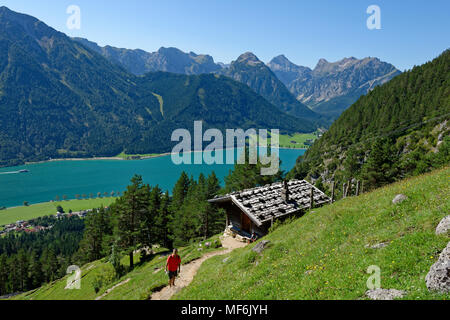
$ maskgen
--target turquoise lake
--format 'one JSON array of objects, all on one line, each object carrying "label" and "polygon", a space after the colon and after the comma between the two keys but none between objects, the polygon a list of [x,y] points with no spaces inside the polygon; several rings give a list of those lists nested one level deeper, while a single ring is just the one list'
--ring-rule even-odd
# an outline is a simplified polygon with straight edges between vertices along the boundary
[{"label": "turquoise lake", "polygon": [[[54,200],[56,196],[67,195],[68,199],[74,199],[76,194],[94,194],[108,192],[124,191],[130,180],[134,174],[142,175],[144,182],[153,185],[158,185],[164,190],[171,191],[183,170],[197,179],[200,173],[207,175],[214,171],[223,185],[224,177],[233,169],[233,165],[205,164],[198,165],[190,164],[175,165],[170,155],[151,159],[130,161],[108,160],[59,161],[33,164],[14,167],[0,168],[0,207],[21,206],[25,200],[32,204]],[[295,149],[279,149],[279,155],[282,162],[281,169],[286,172],[292,169],[298,157],[304,154],[305,150]],[[30,171],[26,173],[18,173],[17,171],[26,169]],[[240,152],[236,152],[236,159]]]}]

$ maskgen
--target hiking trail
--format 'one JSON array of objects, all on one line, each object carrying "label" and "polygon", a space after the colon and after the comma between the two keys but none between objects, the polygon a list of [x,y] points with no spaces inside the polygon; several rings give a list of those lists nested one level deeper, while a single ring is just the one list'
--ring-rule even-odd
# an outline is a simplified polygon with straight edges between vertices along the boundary
[{"label": "hiking trail", "polygon": [[244,247],[248,244],[238,241],[230,236],[226,236],[221,239],[222,245],[225,250],[214,252],[208,253],[204,255],[198,259],[181,266],[181,273],[177,278],[175,282],[176,286],[171,288],[168,286],[164,287],[161,291],[155,292],[151,295],[150,300],[169,300],[172,296],[180,291],[191,283],[195,276],[202,263],[208,259],[214,256],[223,255],[227,254],[238,248]]},{"label": "hiking trail", "polygon": [[100,300],[104,298],[106,296],[116,288],[127,283],[132,279],[130,278],[127,279],[115,285],[107,290],[100,296],[96,297],[95,301],[96,300]]}]

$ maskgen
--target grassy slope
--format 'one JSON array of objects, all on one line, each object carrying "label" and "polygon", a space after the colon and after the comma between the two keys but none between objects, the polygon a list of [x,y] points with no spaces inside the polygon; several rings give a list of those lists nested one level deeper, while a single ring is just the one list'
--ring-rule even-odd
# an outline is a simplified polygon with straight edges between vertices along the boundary
[{"label": "grassy slope", "polygon": [[[298,134],[288,135],[280,135],[280,147],[289,148],[309,148],[309,146],[305,145],[306,140],[310,139],[314,141],[317,139],[317,135],[313,133],[307,134],[302,134],[296,133]],[[294,141],[297,143],[292,143],[292,141]]]},{"label": "grassy slope", "polygon": [[[156,255],[152,260],[147,263],[139,264],[139,255],[135,254],[135,260],[136,266],[134,270],[120,278],[115,280],[108,284],[103,286],[99,292],[95,293],[93,285],[94,280],[99,274],[108,275],[112,275],[113,269],[110,263],[105,260],[101,260],[90,263],[82,267],[81,290],[66,290],[67,277],[44,286],[36,290],[25,293],[15,297],[13,299],[24,300],[93,300],[115,285],[129,279],[130,281],[116,288],[103,298],[105,300],[141,300],[148,299],[152,292],[156,289],[167,284],[168,279],[163,269],[166,259],[160,255]],[[222,248],[216,249],[211,248],[199,252],[197,244],[179,249],[183,265],[200,257],[205,253],[218,250],[222,250]],[[127,267],[129,266],[129,260],[127,256],[122,259],[122,264]],[[218,240],[218,235],[203,242]],[[164,253],[164,248],[159,250]],[[160,268],[159,272],[153,273]]]},{"label": "grassy slope", "polygon": [[[439,221],[450,212],[450,189],[448,184],[450,173],[450,169],[446,168],[426,175],[406,180],[361,196],[346,199],[329,206],[317,209],[292,223],[283,225],[265,238],[271,241],[269,248],[260,256],[251,250],[252,246],[236,250],[230,254],[230,259],[223,263],[224,257],[213,257],[203,264],[191,285],[179,293],[175,298],[184,299],[365,299],[366,283],[369,276],[366,271],[370,265],[378,265],[381,269],[381,287],[407,290],[407,299],[450,299],[450,294],[444,295],[430,294],[426,288],[424,279],[430,267],[437,259],[440,251],[445,247],[449,240],[448,236],[437,236],[433,233]],[[398,205],[393,205],[391,201],[398,192],[409,196],[408,200]],[[374,244],[389,241],[389,246],[378,250],[365,248],[366,244]]]},{"label": "grassy slope", "polygon": [[[309,147],[310,146],[304,144],[308,140],[312,140],[313,142],[318,139],[317,138],[317,134],[315,133],[296,133],[291,135],[285,134],[280,134],[279,137],[279,146],[282,148],[308,149]],[[260,142],[264,145],[265,144],[270,144],[271,139],[269,138],[265,141]],[[254,138],[254,136],[251,137]]]},{"label": "grassy slope", "polygon": [[38,204],[34,204],[27,207],[22,206],[20,207],[6,209],[0,211],[0,226],[16,222],[20,220],[30,220],[39,217],[50,215],[54,215],[56,212],[56,207],[60,204],[67,213],[70,209],[74,212],[90,209],[102,206],[109,206],[116,198],[100,198],[98,199],[78,200],[74,200],[54,202],[49,202]]}]

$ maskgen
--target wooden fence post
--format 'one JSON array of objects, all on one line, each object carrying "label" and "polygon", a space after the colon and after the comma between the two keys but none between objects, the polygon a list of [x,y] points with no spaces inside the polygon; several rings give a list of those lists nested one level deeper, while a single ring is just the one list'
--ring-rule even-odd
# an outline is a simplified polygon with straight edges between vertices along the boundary
[{"label": "wooden fence post", "polygon": [[343,193],[343,198],[347,198],[346,197],[347,184],[345,183],[343,183],[343,191],[342,195]]},{"label": "wooden fence post", "polygon": [[365,193],[364,192],[364,179],[361,183],[361,194]]},{"label": "wooden fence post", "polygon": [[314,206],[314,187],[311,188],[310,197],[310,208],[311,210]]},{"label": "wooden fence post", "polygon": [[360,182],[358,179],[356,189],[356,196],[359,196],[360,190]]},{"label": "wooden fence post", "polygon": [[351,186],[352,186],[351,180],[348,180],[347,187],[346,195],[347,197],[351,196],[351,192],[352,188]]},{"label": "wooden fence post", "polygon": [[331,199],[331,203],[335,202],[334,201],[335,193],[335,186],[336,182],[333,180],[332,186]]}]

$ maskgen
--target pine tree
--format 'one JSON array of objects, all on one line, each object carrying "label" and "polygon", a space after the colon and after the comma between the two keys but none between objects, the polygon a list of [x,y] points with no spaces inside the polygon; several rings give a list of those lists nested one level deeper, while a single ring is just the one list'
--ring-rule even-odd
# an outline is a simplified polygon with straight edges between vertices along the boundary
[{"label": "pine tree", "polygon": [[176,183],[173,189],[172,194],[171,209],[173,213],[174,213],[181,208],[186,197],[190,186],[190,182],[189,178],[185,172],[183,171],[179,179]]},{"label": "pine tree", "polygon": [[0,257],[0,295],[4,295],[8,293],[8,278],[9,268],[6,254],[1,254]]},{"label": "pine tree", "polygon": [[170,225],[172,222],[172,216],[169,208],[171,204],[170,201],[170,197],[167,191],[161,198],[160,208],[157,215],[155,219],[155,227],[157,231],[158,238],[158,242],[164,247],[171,249],[173,248],[173,238],[170,233]]},{"label": "pine tree", "polygon": [[20,291],[24,291],[27,289],[26,284],[27,284],[28,274],[29,264],[28,257],[24,249],[20,249],[17,255],[17,269],[19,280],[19,287]]},{"label": "pine tree", "polygon": [[349,180],[356,177],[360,169],[359,160],[359,155],[355,148],[352,147],[347,151],[345,155],[345,159],[343,163],[344,169],[344,180]]},{"label": "pine tree", "polygon": [[[264,167],[259,160],[256,164],[250,164],[249,157],[250,152],[246,147],[245,154],[245,164],[235,164],[234,168],[225,179],[225,192],[229,193],[245,189],[253,188],[259,186],[261,186],[282,180],[283,172],[279,170],[275,175],[261,175],[261,169]],[[281,167],[281,160],[279,163],[279,167]],[[244,152],[242,156],[244,156]]]},{"label": "pine tree", "polygon": [[128,186],[122,197],[115,204],[114,209],[117,216],[117,226],[115,232],[119,247],[129,255],[130,265],[130,269],[134,268],[133,254],[139,247],[139,240],[143,238],[140,229],[142,217],[148,215],[148,197],[149,187],[143,185],[142,176],[136,175],[131,179],[132,184]]},{"label": "pine tree", "polygon": [[189,185],[187,193],[181,206],[174,214],[174,218],[171,227],[174,239],[174,245],[179,246],[183,245],[199,236],[200,232],[201,218],[201,214],[199,213],[201,204],[198,198],[198,185],[192,176],[189,181]]},{"label": "pine tree", "polygon": [[[220,210],[217,206],[207,203],[207,214],[208,220],[206,233],[207,237],[209,237],[220,232],[224,230],[225,224],[225,214],[221,208]],[[219,193],[221,189],[219,180],[213,171],[208,177],[207,182],[207,199],[213,199]]]},{"label": "pine tree", "polygon": [[208,201],[208,185],[205,176],[201,173],[198,180],[197,186],[195,192],[195,197],[198,202],[198,207],[196,211],[198,216],[198,220],[200,225],[195,227],[199,230],[201,236],[205,239],[208,237],[209,231],[210,216],[209,218],[210,210]]},{"label": "pine tree", "polygon": [[30,257],[29,272],[29,288],[36,288],[40,286],[44,280],[42,274],[42,265],[37,252],[34,249],[31,253]]},{"label": "pine tree", "polygon": [[140,248],[152,248],[152,245],[156,243],[158,236],[157,236],[159,231],[155,228],[155,220],[158,215],[160,209],[161,201],[161,196],[162,192],[158,185],[154,187],[147,190],[147,210],[142,210],[139,219],[139,226],[140,230],[139,237]]},{"label": "pine tree", "polygon": [[20,281],[20,271],[18,265],[19,265],[18,261],[18,257],[17,255],[13,255],[8,259],[8,263],[9,279],[8,277],[9,289],[8,287],[9,292],[16,292],[20,291],[21,286]]},{"label": "pine tree", "polygon": [[112,246],[111,250],[111,254],[109,260],[113,267],[115,271],[116,278],[120,278],[123,275],[124,269],[121,263],[121,257],[118,249],[117,248],[117,244],[114,243]]},{"label": "pine tree", "polygon": [[377,139],[373,144],[369,155],[365,164],[363,165],[362,172],[364,183],[367,188],[375,188],[394,182],[397,171],[397,158],[391,147],[391,142],[387,139]]},{"label": "pine tree", "polygon": [[44,268],[48,282],[55,281],[53,280],[57,279],[58,261],[55,253],[53,249],[49,249],[47,253],[45,262],[44,263]]},{"label": "pine tree", "polygon": [[85,222],[85,231],[80,246],[81,250],[84,255],[86,262],[94,261],[99,259],[106,255],[105,248],[106,246],[107,248],[109,243],[105,244],[107,235],[112,233],[111,221],[105,209],[102,207],[99,209],[95,209],[86,217]]}]

